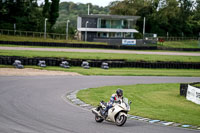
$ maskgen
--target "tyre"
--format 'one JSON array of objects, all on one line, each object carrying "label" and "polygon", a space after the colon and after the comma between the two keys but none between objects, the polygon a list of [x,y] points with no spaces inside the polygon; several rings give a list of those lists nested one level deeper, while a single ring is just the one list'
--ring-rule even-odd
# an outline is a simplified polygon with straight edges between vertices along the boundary
[{"label": "tyre", "polygon": [[119,126],[123,126],[125,123],[127,119],[128,118],[124,115],[120,115],[122,116],[118,115],[115,120],[116,121],[116,125]]},{"label": "tyre", "polygon": [[104,119],[100,118],[102,117],[96,116],[95,117],[95,121],[99,123],[103,122]]}]

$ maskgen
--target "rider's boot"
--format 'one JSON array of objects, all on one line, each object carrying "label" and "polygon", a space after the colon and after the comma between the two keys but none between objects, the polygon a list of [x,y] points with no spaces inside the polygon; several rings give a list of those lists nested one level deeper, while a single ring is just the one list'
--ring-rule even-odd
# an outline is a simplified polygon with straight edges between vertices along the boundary
[{"label": "rider's boot", "polygon": [[106,118],[108,113],[107,112],[106,110],[101,110],[100,112],[104,119]]}]

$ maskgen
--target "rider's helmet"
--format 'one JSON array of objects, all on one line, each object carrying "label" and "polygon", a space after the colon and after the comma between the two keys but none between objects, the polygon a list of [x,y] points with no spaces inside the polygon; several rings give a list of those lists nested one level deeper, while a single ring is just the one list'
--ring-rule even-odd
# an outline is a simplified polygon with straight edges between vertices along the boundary
[{"label": "rider's helmet", "polygon": [[116,92],[116,93],[118,97],[122,97],[123,95],[123,90],[119,88],[118,88]]}]

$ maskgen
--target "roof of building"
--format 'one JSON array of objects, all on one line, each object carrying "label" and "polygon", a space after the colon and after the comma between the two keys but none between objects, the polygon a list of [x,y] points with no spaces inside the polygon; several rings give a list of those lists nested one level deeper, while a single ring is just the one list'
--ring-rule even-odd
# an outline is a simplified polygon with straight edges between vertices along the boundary
[{"label": "roof of building", "polygon": [[92,14],[90,15],[78,15],[81,17],[93,18],[97,18],[112,19],[123,19],[136,20],[140,18],[140,16],[129,16],[115,15],[100,14]]}]

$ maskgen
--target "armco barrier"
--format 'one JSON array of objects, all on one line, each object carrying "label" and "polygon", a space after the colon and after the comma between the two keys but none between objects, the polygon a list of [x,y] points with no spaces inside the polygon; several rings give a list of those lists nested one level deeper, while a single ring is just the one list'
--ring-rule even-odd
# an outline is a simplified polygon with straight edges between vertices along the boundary
[{"label": "armco barrier", "polygon": [[83,59],[69,59],[65,58],[41,57],[36,57],[32,58],[13,56],[0,56],[0,64],[5,65],[12,65],[12,64],[15,60],[19,60],[21,61],[23,65],[37,65],[40,60],[42,60],[46,61],[46,65],[49,66],[59,66],[59,64],[63,61],[67,60],[70,64],[72,66],[81,66],[81,64],[83,61],[87,61],[89,62],[91,67],[100,67],[102,62],[107,62],[109,65],[109,67],[126,67],[145,68],[167,68],[186,69],[200,69],[200,63],[193,63],[173,62],[150,62],[134,61],[130,62],[123,60],[101,60]]},{"label": "armco barrier", "polygon": [[45,42],[31,42],[15,41],[0,41],[0,44],[9,44],[16,45],[33,46],[38,46],[61,47],[68,47],[85,48],[96,48],[113,49],[121,49],[138,50],[161,50],[178,51],[200,51],[200,48],[172,48],[156,46],[133,46],[117,45],[108,45],[92,44],[86,44],[70,43],[61,43]]}]

